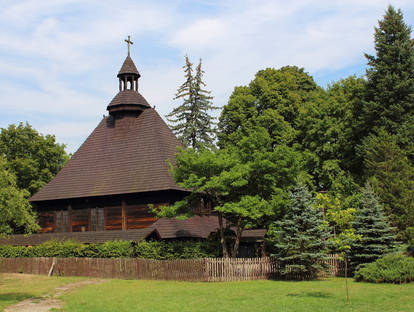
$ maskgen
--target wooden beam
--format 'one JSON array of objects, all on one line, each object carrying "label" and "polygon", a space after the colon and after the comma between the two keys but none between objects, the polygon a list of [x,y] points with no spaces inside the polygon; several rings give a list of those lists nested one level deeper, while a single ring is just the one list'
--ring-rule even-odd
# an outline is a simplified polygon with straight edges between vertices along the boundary
[{"label": "wooden beam", "polygon": [[70,204],[68,206],[68,228],[69,232],[72,232],[72,208]]},{"label": "wooden beam", "polygon": [[127,217],[126,210],[126,203],[123,199],[122,204],[122,230],[127,230],[127,219],[126,215]]},{"label": "wooden beam", "polygon": [[57,215],[57,211],[54,211],[53,214],[53,219],[54,217],[53,224],[53,232],[58,232],[58,228]]},{"label": "wooden beam", "polygon": [[97,206],[93,209],[95,209],[95,231],[96,231],[100,230],[98,228],[99,220],[98,222],[99,218],[99,210]]},{"label": "wooden beam", "polygon": [[64,219],[63,221],[64,217],[63,210],[60,210],[60,232],[64,232]]},{"label": "wooden beam", "polygon": [[104,207],[104,226],[103,230],[106,230],[107,222],[107,207]]},{"label": "wooden beam", "polygon": [[88,207],[88,226],[87,231],[90,231],[91,229],[91,209],[92,208]]}]

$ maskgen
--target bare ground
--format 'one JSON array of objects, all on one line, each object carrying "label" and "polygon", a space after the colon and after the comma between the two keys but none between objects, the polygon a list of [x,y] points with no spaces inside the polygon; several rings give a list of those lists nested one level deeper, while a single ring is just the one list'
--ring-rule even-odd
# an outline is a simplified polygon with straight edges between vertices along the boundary
[{"label": "bare ground", "polygon": [[53,309],[61,309],[63,306],[63,301],[57,298],[58,297],[66,293],[71,291],[76,288],[96,284],[101,283],[105,280],[94,279],[90,280],[85,280],[73,283],[66,284],[55,289],[54,292],[47,295],[39,299],[37,298],[27,299],[10,306],[3,311],[5,312],[47,312]]}]

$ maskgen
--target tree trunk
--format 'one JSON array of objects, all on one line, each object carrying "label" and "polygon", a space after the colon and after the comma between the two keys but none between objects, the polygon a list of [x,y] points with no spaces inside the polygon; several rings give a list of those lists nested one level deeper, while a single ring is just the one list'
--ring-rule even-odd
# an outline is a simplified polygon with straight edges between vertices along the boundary
[{"label": "tree trunk", "polygon": [[220,238],[220,242],[222,246],[223,257],[225,258],[229,258],[229,255],[227,249],[224,232],[223,223],[223,217],[221,213],[219,213],[218,216],[219,226]]},{"label": "tree trunk", "polygon": [[348,279],[348,268],[347,261],[347,257],[346,254],[344,258],[345,260],[345,275],[346,291],[346,296],[347,304],[349,304],[349,296]]},{"label": "tree trunk", "polygon": [[241,236],[243,230],[241,227],[241,225],[242,217],[239,217],[237,221],[236,236],[236,237],[232,252],[232,257],[235,258],[237,257],[237,254],[240,242]]}]

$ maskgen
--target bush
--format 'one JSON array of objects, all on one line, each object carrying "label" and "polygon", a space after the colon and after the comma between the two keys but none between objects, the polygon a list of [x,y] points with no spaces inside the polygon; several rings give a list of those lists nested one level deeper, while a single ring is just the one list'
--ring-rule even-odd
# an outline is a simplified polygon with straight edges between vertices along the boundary
[{"label": "bush", "polygon": [[358,281],[380,283],[394,283],[409,282],[414,281],[414,259],[410,257],[405,256],[401,254],[389,254],[375,261],[375,262],[363,265],[355,273],[354,278]]},{"label": "bush", "polygon": [[414,227],[408,227],[406,231],[406,237],[408,242],[407,253],[413,257],[414,257]]},{"label": "bush", "polygon": [[211,258],[220,257],[220,247],[216,242],[186,241],[172,241],[168,242],[162,241],[140,241],[135,247],[135,256],[139,258],[157,259],[162,260],[183,259],[206,258]]},{"label": "bush", "polygon": [[32,246],[0,246],[0,257],[9,258],[32,257],[59,257],[63,258],[70,257],[111,258],[134,258],[132,257],[162,260],[204,258],[220,257],[220,249],[217,243],[208,241],[207,242],[195,241],[173,241],[169,242],[163,241],[143,241],[136,243],[129,241],[110,241],[98,244],[85,244],[75,241],[69,240],[61,242],[51,240],[40,245]]}]

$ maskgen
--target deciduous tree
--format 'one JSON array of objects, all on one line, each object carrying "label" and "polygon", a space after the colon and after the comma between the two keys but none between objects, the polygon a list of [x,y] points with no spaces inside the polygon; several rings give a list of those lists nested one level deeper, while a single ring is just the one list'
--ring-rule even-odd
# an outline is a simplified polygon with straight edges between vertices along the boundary
[{"label": "deciduous tree", "polygon": [[4,158],[0,157],[0,235],[22,233],[30,233],[36,231],[38,228],[35,216],[28,201],[29,192],[25,190],[21,190],[17,187],[15,175],[7,168],[6,161]]},{"label": "deciduous tree", "polygon": [[21,122],[18,126],[12,124],[7,128],[2,128],[0,134],[0,155],[6,159],[8,168],[16,177],[16,184],[19,189],[26,190],[31,194],[33,194],[50,181],[64,165],[69,158],[65,151],[65,145],[56,143],[55,137],[51,135],[41,135],[27,123],[24,126]]},{"label": "deciduous tree", "polygon": [[[273,148],[271,143],[272,141],[265,129],[261,129],[244,138],[234,147],[212,151],[205,149],[198,151],[192,149],[180,151],[176,158],[176,166],[171,168],[174,179],[180,186],[193,191],[185,199],[167,207],[162,207],[158,214],[162,216],[170,217],[180,215],[189,216],[193,214],[193,208],[203,199],[211,204],[214,212],[219,216],[219,228],[224,256],[236,256],[241,236],[244,229],[260,226],[265,226],[273,217],[282,215],[286,205],[288,191],[293,185],[295,178],[300,174],[302,165],[300,155],[292,149],[285,146]],[[224,235],[226,228],[234,229],[235,235],[230,252],[227,251],[226,242]]]}]

